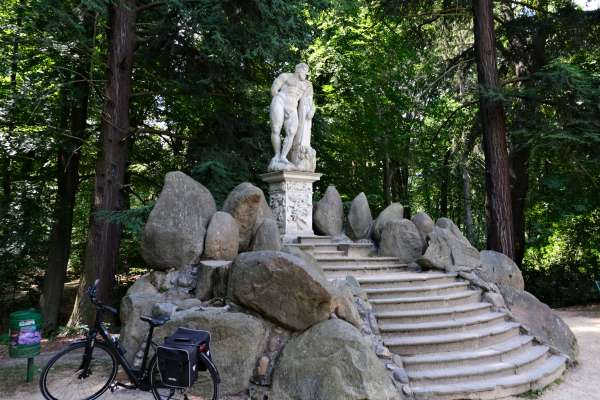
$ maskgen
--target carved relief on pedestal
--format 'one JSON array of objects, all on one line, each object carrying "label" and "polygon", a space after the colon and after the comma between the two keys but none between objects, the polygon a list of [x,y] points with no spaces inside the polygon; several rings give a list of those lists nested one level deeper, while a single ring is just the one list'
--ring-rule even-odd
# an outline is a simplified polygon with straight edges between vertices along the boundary
[{"label": "carved relief on pedestal", "polygon": [[309,235],[313,235],[312,226],[312,183],[320,178],[320,174],[300,172],[274,172],[262,176],[262,179],[269,184],[269,203],[271,208],[280,228],[281,233],[288,236]]}]

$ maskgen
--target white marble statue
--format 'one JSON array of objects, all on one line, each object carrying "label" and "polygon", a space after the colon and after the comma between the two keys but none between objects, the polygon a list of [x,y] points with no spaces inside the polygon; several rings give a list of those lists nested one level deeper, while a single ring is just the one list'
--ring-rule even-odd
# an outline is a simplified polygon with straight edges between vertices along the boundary
[{"label": "white marble statue", "polygon": [[[310,143],[312,119],[315,112],[315,107],[313,101],[313,90],[311,82],[307,80],[309,69],[307,64],[302,63],[295,66],[295,73],[282,73],[274,81],[271,88],[272,101],[270,107],[271,139],[275,155],[269,163],[268,171],[301,171],[314,172],[316,164],[316,154]],[[285,138],[282,145],[281,140],[281,131],[283,127],[285,131]]]}]

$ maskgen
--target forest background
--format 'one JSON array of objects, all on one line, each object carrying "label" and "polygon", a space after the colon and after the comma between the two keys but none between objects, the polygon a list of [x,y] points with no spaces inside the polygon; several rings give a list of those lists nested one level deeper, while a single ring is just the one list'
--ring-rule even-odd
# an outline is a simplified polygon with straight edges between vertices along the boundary
[{"label": "forest background", "polygon": [[[503,106],[507,142],[515,260],[522,268],[528,290],[553,307],[599,301],[593,280],[600,280],[600,10],[587,10],[566,0],[499,0],[492,3],[499,86],[483,88],[478,84],[472,2],[463,0],[394,1],[390,0],[170,0],[150,2],[131,0],[1,0],[0,13],[0,313],[4,327],[9,310],[38,305],[46,273],[46,287],[60,288],[43,294],[51,329],[82,320],[74,303],[78,280],[89,267],[109,269],[117,284],[110,297],[117,302],[128,282],[147,268],[137,251],[143,225],[160,191],[166,171],[182,170],[209,188],[220,205],[233,186],[247,180],[260,185],[257,175],[264,173],[271,154],[268,123],[269,87],[274,77],[302,60],[310,64],[318,109],[313,126],[313,144],[319,157],[317,170],[325,175],[316,187],[316,200],[328,185],[335,185],[347,203],[364,190],[375,214],[392,201],[402,203],[409,214],[424,210],[434,218],[448,215],[479,249],[489,242],[483,133],[486,123],[478,111],[482,97]],[[110,232],[111,244],[94,249],[94,235]],[[123,165],[118,186],[108,178],[111,166]],[[126,101],[116,101],[122,88],[130,91]]]}]

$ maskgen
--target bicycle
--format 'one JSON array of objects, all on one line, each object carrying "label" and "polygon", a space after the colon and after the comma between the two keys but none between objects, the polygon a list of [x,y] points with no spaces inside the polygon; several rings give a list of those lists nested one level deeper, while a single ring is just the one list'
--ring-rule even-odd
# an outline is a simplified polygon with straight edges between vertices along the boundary
[{"label": "bicycle", "polygon": [[[140,369],[133,368],[124,356],[125,352],[120,345],[117,339],[111,336],[102,320],[103,312],[109,312],[116,315],[117,309],[98,302],[96,295],[99,279],[85,291],[96,309],[96,314],[93,328],[89,330],[85,338],[73,343],[50,359],[40,375],[40,389],[45,399],[52,400],[94,400],[110,389],[112,393],[120,387],[151,392],[156,400],[189,400],[188,393],[189,388],[174,388],[162,383],[156,355],[155,353],[148,364],[149,348],[156,350],[157,345],[152,339],[155,328],[164,325],[170,318],[155,318],[148,316],[140,316],[141,320],[150,324]],[[218,400],[219,373],[204,349],[200,347],[199,358],[206,368],[206,372],[200,374],[194,386],[194,399],[198,399],[196,391],[202,390],[202,400]],[[116,378],[119,365],[124,370],[129,380],[129,384],[118,382]]]}]

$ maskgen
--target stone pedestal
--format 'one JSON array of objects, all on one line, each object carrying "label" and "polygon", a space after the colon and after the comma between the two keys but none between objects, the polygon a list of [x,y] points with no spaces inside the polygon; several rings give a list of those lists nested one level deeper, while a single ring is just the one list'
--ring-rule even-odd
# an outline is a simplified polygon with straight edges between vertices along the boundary
[{"label": "stone pedestal", "polygon": [[284,237],[284,241],[292,240],[299,236],[307,236],[314,235],[312,224],[312,217],[313,209],[312,198],[313,192],[312,187],[314,182],[318,181],[322,175],[318,173],[295,171],[277,171],[261,175],[260,178],[265,182],[269,184],[269,203],[278,224],[281,233]]}]

